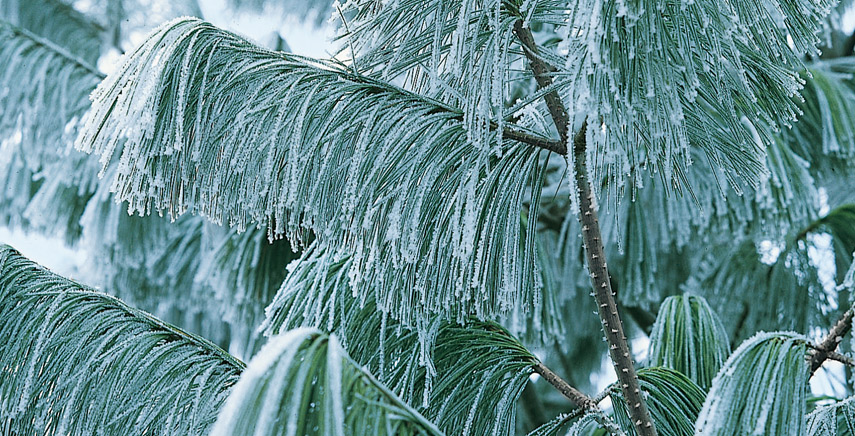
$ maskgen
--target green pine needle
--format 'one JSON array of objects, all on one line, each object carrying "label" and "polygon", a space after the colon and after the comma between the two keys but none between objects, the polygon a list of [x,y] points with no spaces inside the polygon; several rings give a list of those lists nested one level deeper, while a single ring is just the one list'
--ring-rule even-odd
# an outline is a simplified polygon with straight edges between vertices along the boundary
[{"label": "green pine needle", "polygon": [[680,372],[705,390],[709,389],[713,379],[730,354],[730,343],[724,326],[703,297],[693,295],[670,296],[661,304],[650,338],[650,346],[648,356],[648,365],[654,367],[666,367]]},{"label": "green pine needle", "polygon": [[443,435],[438,429],[388,390],[369,373],[349,358],[334,336],[328,336],[314,329],[297,329],[273,338],[250,362],[223,408],[210,436],[254,435],[258,436],[301,435],[305,434],[337,436],[352,435]]},{"label": "green pine needle", "polygon": [[26,259],[9,246],[0,248],[0,335],[5,341],[0,352],[0,429],[2,434],[147,434],[170,435],[206,434],[231,387],[235,384],[244,365],[211,343],[158,320],[111,297],[56,275]]}]

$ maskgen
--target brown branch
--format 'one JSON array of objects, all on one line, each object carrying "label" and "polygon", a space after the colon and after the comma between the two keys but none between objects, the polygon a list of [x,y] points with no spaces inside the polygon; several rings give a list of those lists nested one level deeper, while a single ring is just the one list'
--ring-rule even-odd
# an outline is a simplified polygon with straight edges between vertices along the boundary
[{"label": "brown branch", "polygon": [[538,362],[534,369],[535,372],[543,377],[543,379],[553,386],[576,406],[583,410],[589,410],[597,408],[597,404],[594,400],[570,385],[564,380],[543,364]]},{"label": "brown branch", "polygon": [[851,367],[855,367],[855,359],[835,351],[829,351],[831,352],[826,352],[827,360],[832,360],[837,361]]},{"label": "brown branch", "polygon": [[503,137],[521,142],[551,151],[563,155],[567,152],[565,142],[550,139],[537,136],[505,127],[502,133]]},{"label": "brown branch", "polygon": [[[635,368],[614,297],[607,268],[601,234],[598,223],[598,218],[584,157],[586,146],[586,122],[573,138],[574,168],[580,208],[579,218],[582,226],[582,233],[589,270],[598,310],[609,347],[609,353],[617,375],[619,384],[629,407],[631,419],[639,436],[657,436],[657,432],[643,397]],[[513,29],[519,39],[539,87],[542,89],[552,85],[551,68],[540,56],[531,31],[524,27],[522,20],[517,20]],[[548,110],[563,141],[567,143],[569,136],[569,116],[558,93],[554,90],[544,96]]]},{"label": "brown branch", "polygon": [[813,352],[809,359],[811,377],[822,364],[829,358],[831,353],[838,355],[835,351],[839,343],[842,339],[844,335],[848,333],[852,326],[853,315],[855,315],[855,308],[849,308],[841,317],[837,322],[829,331],[828,335],[820,344],[813,346]]},{"label": "brown branch", "polygon": [[[503,137],[563,155],[567,153],[566,139],[558,140],[524,131],[521,126],[509,122],[500,128]],[[451,115],[452,120],[464,121],[464,114],[458,109],[447,105],[424,95],[400,89],[396,91],[413,99],[424,101],[435,107],[427,113],[442,113]],[[339,71],[342,77],[352,82],[373,87],[372,93],[388,92],[388,86],[376,80],[352,71]],[[499,124],[494,121],[489,121],[489,129],[494,132],[500,130]],[[286,60],[291,59],[289,55],[279,52],[279,56]]]},{"label": "brown branch", "polygon": [[[517,20],[514,26],[514,31],[521,43],[522,49],[529,61],[529,65],[533,73],[539,88],[542,89],[549,87],[552,83],[551,73],[553,72],[553,68],[544,61],[540,56],[533,36],[530,29],[524,27],[522,20]],[[569,137],[569,116],[557,92],[555,90],[544,95],[545,102],[563,143],[567,144]]]},{"label": "brown branch", "polygon": [[[579,408],[567,413],[560,414],[556,419],[560,419],[560,425],[563,425],[584,415],[588,410]],[[603,401],[606,397],[611,395],[616,388],[616,384],[612,384],[599,394],[593,398],[594,403],[598,404]],[[598,414],[603,420],[594,418],[605,427],[606,423],[613,424],[598,406],[597,409]]]}]

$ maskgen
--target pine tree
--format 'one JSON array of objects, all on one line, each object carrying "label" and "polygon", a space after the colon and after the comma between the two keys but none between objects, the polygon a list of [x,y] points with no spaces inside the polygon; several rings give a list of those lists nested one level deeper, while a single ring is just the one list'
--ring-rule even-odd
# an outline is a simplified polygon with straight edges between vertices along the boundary
[{"label": "pine tree", "polygon": [[[841,30],[850,4],[824,0],[351,0],[347,1],[229,0],[235,11],[273,10],[321,25],[331,13],[339,50],[323,61],[269,48],[186,14],[201,15],[195,0],[160,4],[161,24],[133,48],[128,36],[143,29],[153,0],[0,0],[0,225],[60,237],[90,256],[80,282],[59,276],[2,244],[0,250],[0,435],[304,435],[386,434],[535,435],[846,435],[855,433],[855,360],[849,355],[855,281],[855,41]],[[95,66],[102,53],[125,51],[115,70],[105,75]],[[618,379],[599,394],[593,382],[607,361]],[[821,396],[810,391],[812,381],[832,386]]]}]

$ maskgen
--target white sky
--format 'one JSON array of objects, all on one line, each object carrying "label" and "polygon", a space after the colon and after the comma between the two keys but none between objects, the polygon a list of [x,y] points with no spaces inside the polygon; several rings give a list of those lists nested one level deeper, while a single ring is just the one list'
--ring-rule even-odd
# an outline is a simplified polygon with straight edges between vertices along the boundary
[{"label": "white sky", "polygon": [[309,21],[290,18],[283,21],[281,12],[271,10],[263,14],[236,14],[227,7],[226,0],[202,0],[200,4],[204,19],[219,27],[241,34],[263,45],[267,45],[275,33],[279,33],[289,45],[294,53],[301,55],[319,58],[326,58],[331,57],[326,53],[333,49],[329,41],[333,35],[333,28],[316,29]]}]

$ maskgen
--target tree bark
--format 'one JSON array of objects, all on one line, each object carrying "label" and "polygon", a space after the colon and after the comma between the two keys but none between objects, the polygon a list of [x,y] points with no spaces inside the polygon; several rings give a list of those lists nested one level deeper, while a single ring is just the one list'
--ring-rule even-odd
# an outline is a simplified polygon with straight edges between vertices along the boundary
[{"label": "tree bark", "polygon": [[852,326],[853,317],[855,314],[855,308],[849,308],[841,317],[834,326],[830,329],[827,337],[819,344],[814,349],[814,351],[809,360],[810,366],[810,372],[811,376],[815,373],[828,357],[830,353],[834,352],[845,334],[848,333]]},{"label": "tree bark", "polygon": [[[579,215],[588,266],[598,310],[609,347],[609,353],[618,377],[619,384],[630,411],[630,416],[639,436],[657,436],[657,432],[642,394],[637,375],[614,297],[607,268],[594,197],[585,163],[586,137],[586,122],[573,138],[574,168],[579,201]],[[539,87],[543,89],[552,84],[551,74],[554,70],[540,57],[531,31],[524,27],[522,20],[515,22],[514,31],[519,39]],[[569,116],[557,92],[553,91],[544,96],[548,110],[563,141],[568,144],[569,136]]]},{"label": "tree bark", "polygon": [[591,398],[574,388],[552,371],[541,363],[539,363],[534,367],[534,371],[540,375],[580,409],[585,410],[593,409],[597,408],[597,404]]}]

